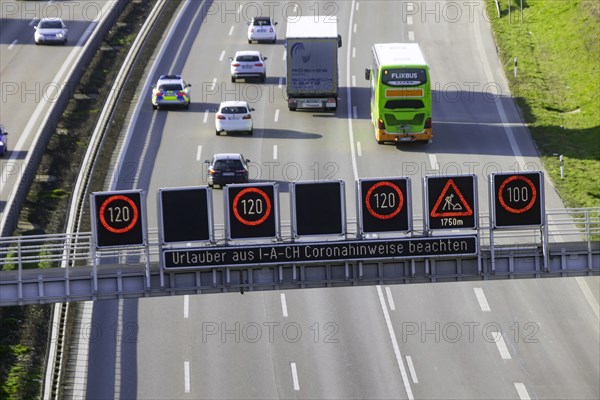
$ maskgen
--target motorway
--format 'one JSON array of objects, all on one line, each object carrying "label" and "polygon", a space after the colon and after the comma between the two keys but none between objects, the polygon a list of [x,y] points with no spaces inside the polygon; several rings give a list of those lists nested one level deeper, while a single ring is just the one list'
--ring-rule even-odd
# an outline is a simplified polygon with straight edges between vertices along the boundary
[{"label": "motorway", "polygon": [[[131,137],[125,140],[109,189],[141,188],[148,192],[149,227],[156,227],[156,193],[159,188],[206,184],[203,162],[216,152],[241,152],[253,162],[251,180],[280,182],[282,221],[289,221],[287,181],[315,179],[344,179],[349,218],[355,218],[353,182],[360,177],[405,176],[412,177],[414,214],[422,213],[421,178],[428,173],[475,173],[479,180],[480,210],[487,213],[487,174],[518,169],[543,169],[533,144],[508,93],[481,2],[440,2],[414,3],[395,1],[359,1],[294,3],[251,2],[249,8],[238,8],[239,3],[186,1],[148,71],[132,118]],[[281,398],[489,398],[600,398],[599,279],[571,279],[477,282],[305,290],[94,302],[92,324],[98,334],[90,341],[86,383],[88,399]],[[370,47],[374,42],[419,41],[432,68],[434,87],[434,141],[427,145],[380,146],[375,142],[368,115],[368,88],[363,69],[370,65]],[[340,50],[340,105],[336,114],[288,111],[280,83],[284,76],[283,41],[287,17],[316,13],[337,15],[344,45]],[[162,73],[181,73],[193,86],[190,110],[151,111],[149,85]],[[220,100],[246,99],[254,106],[254,136],[214,136],[214,111]],[[268,78],[266,84],[230,83],[228,59],[237,49],[260,49],[268,58]],[[252,15],[270,13],[278,24],[279,41],[276,45],[247,44],[245,21]],[[546,182],[546,208],[564,208],[552,186]],[[214,191],[216,222],[223,223],[222,191]],[[382,24],[384,16],[395,16],[392,24]]]},{"label": "motorway", "polygon": [[[17,183],[24,171],[27,154],[33,146],[39,129],[53,104],[63,90],[72,88],[76,83],[70,82],[67,79],[86,42],[100,18],[107,16],[114,2],[28,2],[0,0],[0,121],[9,133],[9,152],[0,162],[0,221],[2,221],[7,203]],[[61,17],[68,28],[68,42],[65,46],[49,45],[36,46],[34,42],[34,27],[42,17]]]}]

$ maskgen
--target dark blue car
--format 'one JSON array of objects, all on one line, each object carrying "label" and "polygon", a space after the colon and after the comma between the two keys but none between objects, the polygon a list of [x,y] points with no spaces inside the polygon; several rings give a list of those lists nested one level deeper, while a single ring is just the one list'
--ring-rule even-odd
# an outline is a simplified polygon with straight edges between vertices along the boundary
[{"label": "dark blue car", "polygon": [[3,157],[7,152],[7,139],[8,133],[0,123],[0,157]]}]

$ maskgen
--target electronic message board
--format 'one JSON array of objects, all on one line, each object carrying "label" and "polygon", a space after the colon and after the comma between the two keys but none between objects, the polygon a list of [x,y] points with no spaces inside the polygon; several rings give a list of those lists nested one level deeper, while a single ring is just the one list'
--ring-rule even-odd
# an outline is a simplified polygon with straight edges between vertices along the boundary
[{"label": "electronic message board", "polygon": [[207,187],[183,187],[179,188],[167,188],[159,189],[158,193],[159,227],[163,243],[190,242],[199,241],[213,241],[213,233],[212,189]]},{"label": "electronic message board", "polygon": [[511,228],[534,227],[542,226],[545,222],[544,199],[543,174],[541,171],[530,171],[532,172],[506,173],[495,173],[491,175],[491,197],[493,228]]},{"label": "electronic message board", "polygon": [[425,224],[426,230],[449,229],[477,229],[478,225],[477,192],[476,175],[455,175],[453,176],[427,176],[424,178],[425,200],[425,211]]},{"label": "electronic message board", "polygon": [[358,180],[358,188],[357,192],[358,196],[359,233],[405,232],[411,231],[412,227],[411,198],[409,178],[403,177],[394,177],[392,178],[366,178]]},{"label": "electronic message board", "polygon": [[227,185],[224,189],[226,210],[225,211],[227,239],[279,238],[279,216],[277,184],[273,183],[265,183],[263,184],[235,184]]},{"label": "electronic message board", "polygon": [[139,190],[133,191],[103,192],[96,192],[91,194],[90,199],[92,218],[92,225],[95,245],[99,248],[121,246],[141,246],[146,244],[145,219],[145,208],[143,205],[143,193]]},{"label": "electronic message board", "polygon": [[345,199],[344,182],[340,180],[336,181],[326,181],[294,182],[290,184],[293,235],[296,237],[307,235],[342,235],[346,233],[345,212]]}]

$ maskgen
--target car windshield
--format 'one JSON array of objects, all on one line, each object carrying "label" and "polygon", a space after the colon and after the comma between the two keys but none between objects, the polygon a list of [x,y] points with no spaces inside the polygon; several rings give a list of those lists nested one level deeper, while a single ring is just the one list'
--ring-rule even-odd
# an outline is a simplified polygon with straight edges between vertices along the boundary
[{"label": "car windshield", "polygon": [[255,55],[241,55],[236,58],[236,61],[241,62],[253,62],[260,61],[259,57]]},{"label": "car windshield", "polygon": [[162,91],[178,91],[182,90],[182,85],[180,84],[163,84],[159,85],[158,89]]},{"label": "car windshield", "polygon": [[271,22],[269,18],[262,18],[258,19],[254,19],[253,24],[255,26],[266,26],[271,25]]},{"label": "car windshield", "polygon": [[225,159],[223,160],[219,160],[215,161],[213,168],[217,171],[232,171],[244,169],[242,163],[239,159]]},{"label": "car windshield", "polygon": [[62,23],[59,21],[44,21],[40,23],[40,28],[45,29],[62,29]]},{"label": "car windshield", "polygon": [[248,111],[246,107],[242,106],[227,106],[229,107],[224,107],[221,109],[221,113],[224,114],[238,114],[247,113]]}]

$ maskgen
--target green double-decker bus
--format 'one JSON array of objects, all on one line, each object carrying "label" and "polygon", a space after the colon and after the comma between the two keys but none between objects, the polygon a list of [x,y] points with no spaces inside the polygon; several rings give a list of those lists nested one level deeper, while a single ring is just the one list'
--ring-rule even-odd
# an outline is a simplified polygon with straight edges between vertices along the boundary
[{"label": "green double-decker bus", "polygon": [[374,126],[376,139],[379,144],[387,142],[421,141],[426,142],[432,141],[432,121],[431,114],[432,104],[431,85],[429,68],[418,43],[386,43],[384,44],[374,44],[372,50],[372,66],[365,70],[365,79],[370,80],[371,90],[371,98],[370,105],[372,122]]}]

